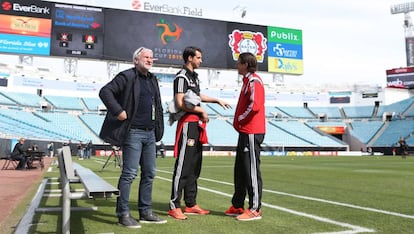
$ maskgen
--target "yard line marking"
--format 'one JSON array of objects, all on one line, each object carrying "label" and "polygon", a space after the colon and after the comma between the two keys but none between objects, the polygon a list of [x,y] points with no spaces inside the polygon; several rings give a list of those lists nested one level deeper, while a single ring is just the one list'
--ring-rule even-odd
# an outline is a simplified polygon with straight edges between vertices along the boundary
[{"label": "yard line marking", "polygon": [[383,210],[367,207],[360,206],[356,205],[333,201],[324,199],[316,198],[305,196],[293,194],[282,192],[275,191],[264,189],[262,190],[271,193],[293,197],[300,198],[302,199],[316,201],[324,203],[332,204],[334,205],[347,207],[357,209],[374,212],[389,215],[406,218],[413,219],[414,219],[414,216],[400,213]]},{"label": "yard line marking", "polygon": [[100,164],[106,164],[104,163],[108,160],[106,159],[95,159],[94,161]]},{"label": "yard line marking", "polygon": [[[347,207],[362,210],[378,213],[395,216],[405,218],[414,219],[414,216],[400,213],[373,208],[361,206],[345,203],[339,202],[323,199],[294,194],[276,191],[265,189],[262,191],[267,192],[297,198],[314,201],[331,204],[339,206]],[[232,183],[205,178],[201,178],[201,176],[199,179],[211,182],[219,183],[220,184],[229,185],[233,186],[233,183]],[[159,170],[161,172],[168,173],[172,173],[168,171],[163,171]]]},{"label": "yard line marking", "polygon": [[[270,204],[262,202],[262,206],[278,210],[296,215],[305,217],[322,222],[327,223],[333,224],[334,225],[351,229],[346,231],[334,232],[333,232],[329,234],[338,233],[345,234],[345,233],[349,234],[353,234],[365,232],[375,232],[375,230],[346,223],[337,221],[330,219],[310,214],[298,211],[293,210],[275,205]],[[216,194],[232,198],[232,194],[230,194],[207,188],[202,186],[198,186],[198,189],[210,192]],[[165,178],[160,176],[156,176],[156,178],[166,181],[172,182],[171,181],[171,179]],[[327,234],[329,233],[325,233],[323,234]]]}]

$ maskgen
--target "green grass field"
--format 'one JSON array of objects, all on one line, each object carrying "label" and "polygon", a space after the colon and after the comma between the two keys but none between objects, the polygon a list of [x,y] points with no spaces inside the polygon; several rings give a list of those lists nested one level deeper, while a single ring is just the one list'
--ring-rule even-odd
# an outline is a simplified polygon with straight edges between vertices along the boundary
[{"label": "green grass field", "polygon": [[[389,156],[351,157],[262,157],[263,196],[262,203],[263,219],[249,222],[241,222],[224,215],[224,211],[231,205],[234,157],[223,157],[203,157],[203,167],[199,181],[198,205],[211,210],[211,214],[206,216],[189,216],[189,220],[181,221],[175,220],[167,216],[172,174],[174,162],[173,158],[157,159],[157,176],[154,182],[153,195],[153,210],[163,218],[168,220],[168,224],[142,224],[142,229],[132,230],[118,226],[115,214],[115,197],[104,200],[72,200],[72,206],[99,206],[98,211],[71,212],[71,233],[130,233],[134,232],[151,233],[297,233],[414,233],[414,157],[403,159]],[[61,229],[61,213],[37,213],[30,233],[59,233]],[[116,185],[120,170],[113,162],[101,171],[105,157],[95,157],[90,160],[78,161],[82,165],[90,168],[109,182]],[[137,203],[138,178],[136,178],[131,196],[132,215],[138,218]],[[43,198],[41,207],[59,206],[59,198]],[[46,172],[46,177],[54,178],[58,177],[58,170],[55,165],[50,172]],[[58,188],[55,184],[48,187],[49,189]]]}]

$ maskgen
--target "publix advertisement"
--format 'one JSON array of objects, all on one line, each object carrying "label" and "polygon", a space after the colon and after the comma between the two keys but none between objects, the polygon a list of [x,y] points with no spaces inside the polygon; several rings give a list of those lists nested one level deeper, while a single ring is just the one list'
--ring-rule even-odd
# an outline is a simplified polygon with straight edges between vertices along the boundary
[{"label": "publix advertisement", "polygon": [[302,31],[300,30],[284,28],[274,27],[268,27],[268,71],[273,72],[296,75],[303,75],[303,63],[302,40]]}]

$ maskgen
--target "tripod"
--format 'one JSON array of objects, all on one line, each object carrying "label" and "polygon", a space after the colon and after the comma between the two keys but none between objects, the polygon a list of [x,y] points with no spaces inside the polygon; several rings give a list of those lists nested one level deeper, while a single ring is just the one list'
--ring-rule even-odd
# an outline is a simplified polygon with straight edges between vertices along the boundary
[{"label": "tripod", "polygon": [[107,167],[111,162],[111,158],[114,157],[113,161],[115,164],[115,168],[118,165],[122,170],[122,161],[121,157],[119,153],[120,149],[120,147],[114,146],[112,146],[112,151],[111,155],[110,155],[101,169],[102,172],[106,166]]}]

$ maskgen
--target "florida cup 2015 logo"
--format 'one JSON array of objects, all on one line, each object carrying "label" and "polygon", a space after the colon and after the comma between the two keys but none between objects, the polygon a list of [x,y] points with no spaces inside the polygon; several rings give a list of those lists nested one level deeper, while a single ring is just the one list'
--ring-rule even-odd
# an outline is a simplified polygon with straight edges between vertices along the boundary
[{"label": "florida cup 2015 logo", "polygon": [[262,63],[264,59],[264,54],[267,49],[267,40],[261,32],[242,31],[238,30],[234,30],[229,36],[229,45],[232,51],[233,60],[236,61],[241,53],[245,52],[249,52],[256,56],[258,63]]}]

